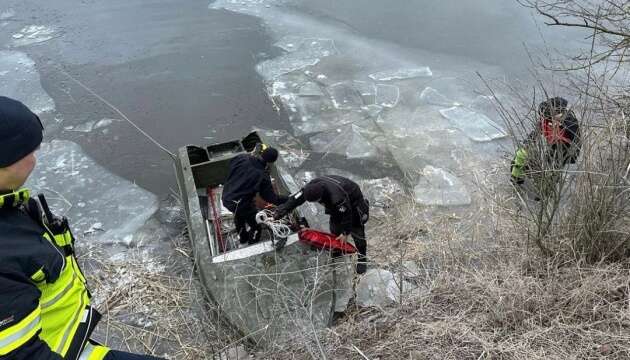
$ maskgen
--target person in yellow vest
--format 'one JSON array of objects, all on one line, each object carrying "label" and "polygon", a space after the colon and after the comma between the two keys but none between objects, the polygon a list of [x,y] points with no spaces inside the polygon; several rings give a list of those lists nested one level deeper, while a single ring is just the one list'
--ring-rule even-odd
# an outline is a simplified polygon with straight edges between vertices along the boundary
[{"label": "person in yellow vest", "polygon": [[36,163],[35,152],[39,148],[43,135],[43,127],[38,117],[19,101],[0,96],[0,359],[23,360],[136,360],[157,358],[111,350],[91,340],[90,336],[101,316],[90,304],[91,295],[87,287],[86,280],[77,262],[74,251],[75,239],[70,230],[67,219],[54,216],[48,208],[43,196],[35,197],[22,187],[31,173]]}]

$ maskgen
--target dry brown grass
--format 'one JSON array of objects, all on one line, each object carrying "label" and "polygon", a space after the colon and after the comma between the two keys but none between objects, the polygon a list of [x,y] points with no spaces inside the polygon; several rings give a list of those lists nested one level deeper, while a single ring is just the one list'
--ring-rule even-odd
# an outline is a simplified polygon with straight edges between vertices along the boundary
[{"label": "dry brown grass", "polygon": [[115,349],[137,353],[148,354],[174,359],[214,359],[213,354],[219,354],[235,337],[215,316],[215,312],[206,303],[201,286],[194,272],[194,268],[188,240],[183,236],[174,240],[172,254],[166,258],[152,256],[149,252],[131,251],[120,259],[110,257],[100,247],[81,248],[81,261],[84,265],[93,296],[94,305],[105,315],[97,328],[95,338]]}]

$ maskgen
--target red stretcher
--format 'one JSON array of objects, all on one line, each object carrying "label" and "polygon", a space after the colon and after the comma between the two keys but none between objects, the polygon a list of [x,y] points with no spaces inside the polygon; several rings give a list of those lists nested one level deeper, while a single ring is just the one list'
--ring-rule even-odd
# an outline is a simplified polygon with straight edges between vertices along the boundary
[{"label": "red stretcher", "polygon": [[303,243],[307,244],[319,249],[334,251],[338,251],[344,254],[352,254],[358,252],[355,246],[349,243],[338,240],[335,235],[311,229],[303,229],[298,232],[299,240]]}]

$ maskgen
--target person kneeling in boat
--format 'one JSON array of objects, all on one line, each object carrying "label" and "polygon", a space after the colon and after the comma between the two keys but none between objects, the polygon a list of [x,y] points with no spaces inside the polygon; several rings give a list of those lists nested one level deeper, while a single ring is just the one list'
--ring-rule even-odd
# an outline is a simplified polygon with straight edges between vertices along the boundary
[{"label": "person kneeling in boat", "polygon": [[338,236],[339,240],[346,241],[349,234],[351,235],[359,254],[356,269],[357,274],[365,273],[367,266],[366,252],[367,248],[365,233],[365,225],[369,218],[369,202],[365,200],[359,185],[349,179],[339,176],[330,175],[316,178],[312,180],[299,191],[291,195],[286,203],[275,210],[274,218],[279,219],[285,216],[299,206],[307,202],[318,202],[323,205],[330,216],[329,224],[331,233]]},{"label": "person kneeling in boat", "polygon": [[[548,169],[553,170],[562,168],[568,163],[572,164],[576,162],[581,149],[580,129],[578,120],[573,112],[567,109],[568,103],[564,98],[555,97],[539,104],[538,113],[540,119],[536,128],[532,131],[523,145],[516,152],[511,164],[511,181],[516,185],[522,185],[528,173],[533,173]],[[532,164],[533,159],[542,159],[542,164]],[[542,152],[542,156],[531,156],[534,151]]]},{"label": "person kneeling in boat", "polygon": [[254,203],[257,193],[266,202],[276,205],[280,205],[287,201],[287,197],[278,195],[274,190],[269,173],[269,165],[275,162],[278,157],[278,151],[274,148],[261,145],[251,154],[242,154],[237,156],[230,161],[229,175],[225,183],[222,198],[223,205],[234,214],[235,227],[239,235],[241,244],[253,244],[259,242],[261,234],[260,227],[255,218],[258,211]]}]

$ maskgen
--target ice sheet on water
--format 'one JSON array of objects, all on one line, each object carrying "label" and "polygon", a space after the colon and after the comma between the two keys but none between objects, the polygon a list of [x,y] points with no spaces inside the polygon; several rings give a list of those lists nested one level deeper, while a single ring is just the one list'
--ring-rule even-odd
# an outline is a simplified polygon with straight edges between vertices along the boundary
[{"label": "ice sheet on water", "polygon": [[440,110],[440,113],[454,125],[462,131],[473,140],[482,142],[483,141],[489,141],[507,136],[504,130],[486,116],[463,107],[452,107],[450,108]]},{"label": "ice sheet on water", "polygon": [[333,104],[337,109],[343,110],[347,110],[358,109],[364,106],[363,99],[360,92],[354,87],[352,82],[340,82],[333,85],[329,87],[329,92],[331,96]]},{"label": "ice sheet on water", "polygon": [[437,90],[431,87],[427,87],[420,93],[420,98],[423,103],[431,105],[452,107],[462,105],[448,98],[442,94]]},{"label": "ice sheet on water", "polygon": [[321,88],[320,87],[317,83],[313,82],[306,82],[300,86],[298,95],[301,96],[322,96],[324,95]]},{"label": "ice sheet on water", "polygon": [[421,67],[417,68],[412,68],[391,70],[387,70],[375,73],[369,75],[370,78],[377,81],[381,81],[402,80],[420,77],[431,77],[433,74],[429,67]]},{"label": "ice sheet on water", "polygon": [[257,65],[258,72],[267,80],[272,80],[277,78],[282,75],[294,72],[318,64],[322,58],[337,54],[337,50],[335,46],[334,40],[330,39],[316,38],[304,38],[294,51],[275,58],[263,61]]},{"label": "ice sheet on water", "polygon": [[393,85],[379,84],[376,87],[376,104],[384,107],[391,108],[395,107],[398,104],[400,96],[400,91],[398,87]]},{"label": "ice sheet on water", "polygon": [[370,104],[370,105],[363,107],[362,109],[369,117],[374,118],[378,117],[378,116],[383,110],[383,106],[374,104]]},{"label": "ice sheet on water", "polygon": [[356,80],[352,82],[354,87],[358,92],[363,100],[364,104],[374,104],[377,90],[375,84],[371,82],[361,81],[356,81]]},{"label": "ice sheet on water", "polygon": [[67,131],[79,132],[88,133],[98,129],[106,127],[110,125],[115,121],[121,121],[114,119],[109,119],[105,118],[107,119],[102,119],[98,121],[92,120],[76,126],[68,126],[64,128]]},{"label": "ice sheet on water", "polygon": [[333,153],[343,155],[349,158],[366,158],[376,156],[378,153],[374,145],[367,139],[364,130],[353,124],[351,124],[331,131],[323,132],[310,138],[309,140],[313,151],[326,154]]},{"label": "ice sheet on water", "polygon": [[418,184],[414,187],[414,196],[416,201],[421,204],[428,205],[450,206],[467,205],[471,203],[471,198],[462,181],[454,175],[443,169],[430,166],[426,166],[422,172],[422,177]]},{"label": "ice sheet on water", "polygon": [[16,12],[12,9],[8,9],[0,11],[0,20],[7,20],[13,18],[16,14]]},{"label": "ice sheet on water", "polygon": [[22,101],[25,104],[33,111],[38,114],[55,110],[55,105],[53,100],[43,89],[40,82],[40,76],[36,69],[35,62],[24,53],[15,51],[0,51],[0,94]]},{"label": "ice sheet on water", "polygon": [[304,42],[305,38],[293,35],[289,35],[283,37],[275,43],[274,44],[275,46],[280,48],[288,52],[293,52],[297,50],[302,44]]},{"label": "ice sheet on water", "polygon": [[57,214],[67,216],[75,233],[79,238],[89,236],[97,241],[110,244],[124,244],[145,222],[158,209],[158,201],[155,195],[111,173],[86,156],[78,144],[68,141],[55,141],[43,143],[38,154],[38,164],[27,185],[35,192],[44,192]]},{"label": "ice sheet on water", "polygon": [[52,39],[58,35],[54,29],[45,26],[37,25],[31,25],[23,28],[17,33],[12,35],[13,41],[14,46],[25,46],[39,43],[47,41]]}]

